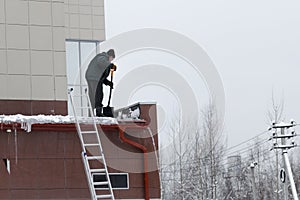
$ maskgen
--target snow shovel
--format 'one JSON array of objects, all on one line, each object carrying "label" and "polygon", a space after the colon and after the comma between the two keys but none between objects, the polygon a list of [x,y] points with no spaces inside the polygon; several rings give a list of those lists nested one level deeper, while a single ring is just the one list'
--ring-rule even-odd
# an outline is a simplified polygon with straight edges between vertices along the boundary
[{"label": "snow shovel", "polygon": [[[107,117],[114,117],[113,111],[114,113],[114,108],[112,107],[110,107],[110,100],[111,102],[112,89],[114,88],[110,87],[110,91],[109,96],[108,105],[105,107],[103,107],[103,115]],[[111,82],[113,82],[113,72],[114,72],[112,69],[111,74]]]}]

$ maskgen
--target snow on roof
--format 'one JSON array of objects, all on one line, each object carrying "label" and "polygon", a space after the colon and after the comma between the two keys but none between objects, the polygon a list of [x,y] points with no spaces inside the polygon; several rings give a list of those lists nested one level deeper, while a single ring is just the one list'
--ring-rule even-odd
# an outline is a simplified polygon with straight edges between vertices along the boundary
[{"label": "snow on roof", "polygon": [[[20,123],[22,128],[26,131],[29,132],[31,131],[31,125],[34,124],[64,124],[75,123],[75,119],[74,116],[51,115],[37,115],[27,116],[19,114],[15,115],[0,115],[0,123],[7,124],[16,123]],[[95,117],[95,120],[97,124],[109,125],[114,124],[118,124],[118,123],[117,119],[108,117]],[[80,117],[79,122],[84,123],[84,122],[88,123],[92,123],[91,118],[89,117]]]}]

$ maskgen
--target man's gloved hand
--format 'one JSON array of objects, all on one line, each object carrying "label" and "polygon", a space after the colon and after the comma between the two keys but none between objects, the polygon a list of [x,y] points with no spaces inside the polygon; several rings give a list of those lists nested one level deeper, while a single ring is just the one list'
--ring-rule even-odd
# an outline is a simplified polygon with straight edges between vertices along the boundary
[{"label": "man's gloved hand", "polygon": [[117,70],[117,66],[115,64],[111,63],[112,64],[111,69],[113,69],[115,72]]},{"label": "man's gloved hand", "polygon": [[113,90],[113,82],[109,81],[107,83],[108,87],[109,85]]}]

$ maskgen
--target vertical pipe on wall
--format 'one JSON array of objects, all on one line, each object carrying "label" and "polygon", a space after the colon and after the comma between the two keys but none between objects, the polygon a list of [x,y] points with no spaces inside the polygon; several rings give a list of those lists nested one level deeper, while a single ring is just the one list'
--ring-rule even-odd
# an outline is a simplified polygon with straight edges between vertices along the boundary
[{"label": "vertical pipe on wall", "polygon": [[125,130],[124,130],[121,128],[119,128],[120,139],[124,142],[129,144],[137,148],[142,150],[144,155],[144,178],[145,196],[145,200],[149,200],[150,199],[149,194],[149,182],[148,167],[148,163],[147,148],[144,146],[129,139],[125,137]]}]

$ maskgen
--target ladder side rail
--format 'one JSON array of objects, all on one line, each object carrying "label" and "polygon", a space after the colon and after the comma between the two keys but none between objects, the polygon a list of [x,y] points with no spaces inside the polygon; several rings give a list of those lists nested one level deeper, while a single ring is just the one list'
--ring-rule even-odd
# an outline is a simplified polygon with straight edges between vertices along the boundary
[{"label": "ladder side rail", "polygon": [[81,133],[81,129],[79,125],[79,121],[77,116],[76,111],[74,104],[74,100],[72,94],[72,90],[69,91],[70,100],[72,108],[74,115],[76,127],[78,135],[79,136],[82,148],[82,149],[86,150],[85,149],[83,141],[83,138],[81,134],[79,133]]},{"label": "ladder side rail", "polygon": [[[81,132],[81,129],[79,125],[79,121],[77,116],[76,111],[74,104],[74,102],[72,94],[72,90],[69,90],[69,94],[70,100],[74,115],[76,126],[77,132],[80,139],[81,146],[83,150],[82,156],[84,156],[83,154],[87,153],[85,151],[85,149],[83,139]],[[94,189],[94,187],[92,185],[90,177],[91,176],[88,170],[87,169],[87,163],[89,163],[84,161],[86,160],[83,160],[87,158],[82,157],[85,171],[87,179],[89,186],[90,194],[92,198],[92,200],[96,200],[95,196],[96,196]]]},{"label": "ladder side rail", "polygon": [[96,192],[93,185],[93,180],[92,182],[93,178],[91,172],[90,174],[88,159],[87,161],[86,155],[83,151],[82,154],[82,161],[83,161],[86,174],[88,180],[89,188],[92,199],[93,200],[97,200],[96,196]]},{"label": "ladder side rail", "polygon": [[91,115],[91,117],[92,117],[94,122],[96,122],[95,119],[94,111],[93,110],[89,96],[87,92],[87,87],[85,90],[85,95],[83,96],[86,96],[87,102],[87,107],[89,107],[89,109],[88,109]]},{"label": "ladder side rail", "polygon": [[[102,153],[103,160],[102,158],[103,165],[105,169],[105,172],[108,184],[109,190],[112,196],[112,200],[114,200],[114,196],[112,187],[110,179],[109,174],[107,167],[106,158],[105,160],[105,155],[104,155],[102,146],[99,134],[99,131],[97,127],[96,122],[94,115],[94,114],[95,113],[91,112],[91,115],[93,119],[93,124],[96,131],[97,132],[96,137],[98,141],[100,150],[101,155]],[[92,107],[90,101],[89,95],[87,95],[87,89],[86,91],[86,96],[88,104],[90,108],[90,112],[91,110],[92,112]]]}]

